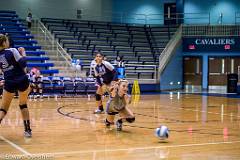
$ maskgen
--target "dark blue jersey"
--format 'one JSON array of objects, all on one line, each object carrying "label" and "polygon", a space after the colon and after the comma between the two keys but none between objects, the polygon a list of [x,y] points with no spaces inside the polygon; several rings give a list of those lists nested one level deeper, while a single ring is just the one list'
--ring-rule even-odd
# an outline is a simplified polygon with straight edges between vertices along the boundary
[{"label": "dark blue jersey", "polygon": [[98,83],[102,84],[100,83],[100,79],[102,79],[102,82],[106,84],[110,84],[111,82],[111,81],[115,80],[116,76],[116,71],[115,71],[113,66],[108,62],[106,61],[102,61],[102,63],[100,64],[95,65],[94,71],[98,82]]},{"label": "dark blue jersey", "polygon": [[5,49],[1,51],[0,52],[0,68],[3,72],[4,73],[4,77],[5,81],[10,80],[16,80],[20,79],[24,76],[26,75],[24,69],[26,66],[26,58],[20,55],[20,54],[17,49],[13,48],[9,48],[11,49]]}]

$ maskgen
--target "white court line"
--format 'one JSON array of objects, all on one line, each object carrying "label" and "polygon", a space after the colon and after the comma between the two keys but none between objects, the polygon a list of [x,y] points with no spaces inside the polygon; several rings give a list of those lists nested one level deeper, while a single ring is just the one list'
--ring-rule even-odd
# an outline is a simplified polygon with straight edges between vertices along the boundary
[{"label": "white court line", "polygon": [[28,155],[28,156],[32,154],[28,152],[16,144],[10,141],[2,136],[0,136],[0,140],[1,139],[16,149],[24,154],[24,155]]},{"label": "white court line", "polygon": [[[205,111],[198,109],[200,110],[194,109],[189,109],[181,107],[180,108],[178,107],[172,106],[164,105],[164,108],[170,108],[175,109],[188,111],[197,112],[205,113],[210,114],[221,115],[231,117],[240,118],[240,116],[237,115],[225,114],[226,113],[222,114],[218,112],[213,112]],[[162,106],[163,108],[162,104],[159,104],[161,108]]]},{"label": "white court line", "polygon": [[45,153],[41,153],[31,154],[35,156],[42,155],[52,155],[53,157],[59,155],[57,156],[64,155],[70,155],[77,154],[92,153],[109,152],[127,151],[140,150],[158,149],[165,148],[175,148],[186,147],[201,146],[212,145],[227,144],[231,144],[240,143],[240,141],[233,141],[229,142],[217,142],[207,143],[189,144],[176,145],[158,146],[141,147],[131,148],[113,149],[108,149],[94,150],[78,151],[60,152]]}]

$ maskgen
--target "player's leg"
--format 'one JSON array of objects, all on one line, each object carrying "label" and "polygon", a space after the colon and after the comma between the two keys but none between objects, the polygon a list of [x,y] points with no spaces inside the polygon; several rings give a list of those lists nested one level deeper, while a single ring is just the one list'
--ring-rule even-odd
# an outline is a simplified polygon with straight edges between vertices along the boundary
[{"label": "player's leg", "polygon": [[109,126],[114,124],[114,120],[115,116],[116,113],[107,113],[107,114],[106,118],[104,122],[106,126],[107,127],[111,127]]},{"label": "player's leg", "polygon": [[37,97],[37,84],[36,83],[32,83],[33,93],[33,98],[36,99]]},{"label": "player's leg", "polygon": [[135,117],[132,111],[127,107],[126,106],[124,110],[123,108],[123,110],[119,112],[120,117],[117,121],[116,123],[117,127],[117,130],[120,131],[122,130],[122,123],[126,121],[130,123],[133,123],[135,121]]},{"label": "player's leg", "polygon": [[95,96],[96,98],[96,104],[98,109],[97,109],[93,112],[96,114],[100,114],[104,112],[104,110],[102,102],[102,86],[98,86]]},{"label": "player's leg", "polygon": [[105,120],[104,121],[104,122],[106,126],[107,127],[111,127],[109,126],[114,124],[114,119],[116,114],[118,114],[118,112],[117,112],[111,107],[110,102],[111,104],[111,98],[107,103],[106,107],[106,111],[107,115]]},{"label": "player's leg", "polygon": [[38,86],[38,88],[41,100],[43,97],[43,92],[42,83],[39,83]]},{"label": "player's leg", "polygon": [[32,81],[30,84],[31,89],[30,87],[30,92],[29,95],[31,99],[33,96],[34,91],[33,93],[34,86]]},{"label": "player's leg", "polygon": [[2,104],[0,108],[0,125],[1,123],[1,122],[7,113],[8,110],[12,100],[14,96],[14,90],[13,93],[9,92],[4,89],[3,91],[2,100]]},{"label": "player's leg", "polygon": [[30,124],[30,119],[28,107],[27,105],[28,95],[30,91],[30,87],[27,88],[27,89],[23,91],[19,91],[19,106],[21,110],[24,126],[24,136],[26,137],[30,137],[32,136]]}]

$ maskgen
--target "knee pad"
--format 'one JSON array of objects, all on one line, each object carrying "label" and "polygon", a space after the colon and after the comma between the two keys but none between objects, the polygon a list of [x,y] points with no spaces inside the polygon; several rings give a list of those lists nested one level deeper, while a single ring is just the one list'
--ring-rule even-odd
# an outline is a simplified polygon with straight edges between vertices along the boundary
[{"label": "knee pad", "polygon": [[7,111],[4,109],[0,108],[0,111],[4,112],[4,114],[7,114]]},{"label": "knee pad", "polygon": [[24,105],[19,105],[19,106],[21,110],[29,107],[27,107],[27,104],[26,104],[22,104]]},{"label": "knee pad", "polygon": [[99,94],[95,94],[96,100],[96,101],[100,101],[101,99],[101,95]]},{"label": "knee pad", "polygon": [[126,121],[130,123],[133,123],[135,121],[135,117],[131,117],[133,118],[126,118]]}]

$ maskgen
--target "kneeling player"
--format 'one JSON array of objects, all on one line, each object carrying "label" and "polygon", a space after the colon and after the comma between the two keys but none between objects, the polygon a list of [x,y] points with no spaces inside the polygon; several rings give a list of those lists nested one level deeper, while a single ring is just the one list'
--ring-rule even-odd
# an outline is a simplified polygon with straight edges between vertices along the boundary
[{"label": "kneeling player", "polygon": [[109,128],[111,124],[114,124],[114,118],[116,114],[119,114],[120,117],[116,122],[118,132],[122,130],[122,123],[126,121],[130,123],[132,123],[135,121],[135,117],[133,113],[127,106],[130,102],[130,98],[127,94],[128,88],[128,81],[126,80],[121,80],[118,82],[113,82],[112,87],[110,94],[110,98],[107,104],[106,113],[107,111],[107,116],[105,121],[105,125]]}]

